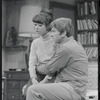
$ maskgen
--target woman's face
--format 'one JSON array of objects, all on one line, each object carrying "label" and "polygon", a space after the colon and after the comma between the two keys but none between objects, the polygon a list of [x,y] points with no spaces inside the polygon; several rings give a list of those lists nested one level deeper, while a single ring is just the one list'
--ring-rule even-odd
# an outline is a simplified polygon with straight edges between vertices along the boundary
[{"label": "woman's face", "polygon": [[34,29],[36,33],[42,36],[46,35],[47,33],[46,29],[46,25],[45,24],[35,23],[34,21]]}]

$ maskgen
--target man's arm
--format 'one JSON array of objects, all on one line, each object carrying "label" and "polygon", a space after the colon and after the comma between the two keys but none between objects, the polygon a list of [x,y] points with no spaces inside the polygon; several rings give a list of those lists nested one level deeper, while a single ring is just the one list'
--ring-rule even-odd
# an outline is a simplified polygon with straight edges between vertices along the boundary
[{"label": "man's arm", "polygon": [[71,57],[71,54],[70,54],[68,49],[66,48],[61,48],[60,50],[56,52],[56,53],[48,63],[44,66],[43,65],[43,70],[45,74],[47,74],[45,78],[40,82],[41,84],[46,83],[48,83],[52,78],[55,73],[66,66],[68,62]]},{"label": "man's arm", "polygon": [[48,83],[52,78],[52,76],[46,75],[44,79],[41,81],[40,82],[41,84]]},{"label": "man's arm", "polygon": [[60,49],[56,52],[56,53],[52,58],[43,68],[44,73],[49,75],[53,74],[57,71],[63,68],[67,65],[68,62],[71,57],[71,55],[69,51],[70,51],[68,48],[64,47]]}]

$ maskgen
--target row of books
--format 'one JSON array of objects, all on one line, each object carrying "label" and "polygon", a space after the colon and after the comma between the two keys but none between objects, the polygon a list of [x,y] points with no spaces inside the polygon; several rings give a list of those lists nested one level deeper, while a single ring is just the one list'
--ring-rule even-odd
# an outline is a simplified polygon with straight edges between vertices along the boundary
[{"label": "row of books", "polygon": [[82,20],[77,20],[77,24],[78,30],[83,30],[94,29],[98,29],[98,21],[95,19],[80,19]]},{"label": "row of books", "polygon": [[96,32],[82,32],[79,34],[77,34],[77,41],[81,43],[82,44],[97,44],[98,42],[98,33]]},{"label": "row of books", "polygon": [[96,58],[98,58],[98,48],[96,47],[90,47],[92,48],[88,47],[85,47],[84,49],[89,59]]},{"label": "row of books", "polygon": [[91,1],[99,1],[97,0],[76,0],[76,2],[80,2]]},{"label": "row of books", "polygon": [[89,1],[91,2],[84,1],[86,2],[77,3],[77,6],[78,16],[86,15],[91,14],[96,14],[97,12],[97,1]]}]

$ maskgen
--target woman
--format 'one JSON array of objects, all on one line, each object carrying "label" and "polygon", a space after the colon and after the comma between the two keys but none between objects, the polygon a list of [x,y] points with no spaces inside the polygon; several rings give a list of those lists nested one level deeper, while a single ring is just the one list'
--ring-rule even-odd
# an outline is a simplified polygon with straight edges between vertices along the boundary
[{"label": "woman", "polygon": [[[53,48],[53,40],[50,35],[49,33],[50,29],[50,26],[49,26],[51,22],[53,17],[52,18],[52,14],[50,10],[46,9],[44,10],[43,10],[39,13],[41,14],[39,14],[34,17],[33,18],[32,20],[34,24],[34,29],[36,33],[40,35],[40,37],[34,40],[31,45],[29,60],[29,71],[30,77],[32,84],[36,84],[41,81],[42,81],[42,80],[45,76],[46,75],[42,73],[38,73],[36,70],[36,69],[39,65],[40,68],[39,69],[43,68],[41,67],[43,66],[51,59],[55,52]],[[23,93],[24,95],[27,93],[25,93],[27,89],[28,86],[26,84],[23,88]]]}]

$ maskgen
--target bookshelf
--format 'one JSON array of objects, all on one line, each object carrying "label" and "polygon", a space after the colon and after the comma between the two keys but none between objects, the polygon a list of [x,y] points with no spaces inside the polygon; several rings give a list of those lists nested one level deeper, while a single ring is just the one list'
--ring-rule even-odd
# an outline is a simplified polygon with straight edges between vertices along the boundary
[{"label": "bookshelf", "polygon": [[98,5],[99,1],[98,3],[99,0],[76,0],[77,12],[77,41],[81,43],[82,44],[90,62],[97,61],[98,59]]}]

